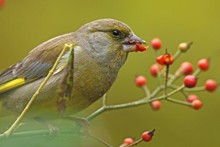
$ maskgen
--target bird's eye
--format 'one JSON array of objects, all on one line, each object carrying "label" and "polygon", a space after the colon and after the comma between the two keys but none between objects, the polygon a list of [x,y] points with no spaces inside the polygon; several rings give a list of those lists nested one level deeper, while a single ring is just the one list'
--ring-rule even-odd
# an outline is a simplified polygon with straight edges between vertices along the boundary
[{"label": "bird's eye", "polygon": [[121,36],[121,32],[117,30],[113,30],[112,33],[115,37],[120,37]]}]

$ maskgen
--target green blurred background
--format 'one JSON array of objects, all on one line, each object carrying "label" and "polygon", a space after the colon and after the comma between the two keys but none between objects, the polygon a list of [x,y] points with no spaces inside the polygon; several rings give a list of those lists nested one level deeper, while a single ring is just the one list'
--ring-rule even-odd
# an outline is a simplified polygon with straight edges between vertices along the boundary
[{"label": "green blurred background", "polygon": [[[156,0],[152,1],[142,0],[133,1],[125,0],[96,0],[90,1],[82,0],[78,1],[74,0],[65,0],[61,1],[47,0],[40,0],[36,1],[32,0],[6,0],[4,7],[0,7],[0,69],[2,70],[22,59],[32,48],[45,41],[58,35],[74,31],[82,25],[93,20],[103,18],[114,18],[123,21],[129,25],[137,35],[144,39],[149,43],[152,38],[159,37],[163,40],[163,48],[167,48],[169,52],[174,53],[178,44],[185,41],[193,41],[194,43],[190,51],[185,54],[170,68],[172,72],[178,67],[181,62],[186,60],[192,62],[195,68],[198,60],[204,57],[211,57],[212,66],[210,70],[202,74],[199,79],[199,84],[202,85],[207,78],[213,78],[219,81],[220,68],[219,65],[220,47],[219,43],[220,33],[220,1],[216,0],[182,0],[178,1],[172,0]],[[199,94],[204,103],[203,108],[198,111],[182,106],[166,102],[162,102],[162,107],[159,111],[155,112],[147,105],[129,109],[118,110],[104,113],[91,122],[91,130],[98,136],[109,142],[115,146],[119,145],[123,140],[127,136],[138,138],[143,131],[155,128],[156,133],[153,139],[150,143],[143,143],[138,146],[165,147],[169,146],[188,147],[216,147],[220,145],[219,133],[220,129],[219,107],[220,106],[219,89],[214,93],[203,92]],[[152,91],[156,86],[157,80],[149,75],[149,66],[155,62],[153,49],[149,49],[143,53],[132,53],[121,70],[116,81],[108,94],[108,103],[114,104],[132,101],[140,98],[144,96],[143,92],[134,86],[134,79],[135,75],[142,74],[147,76],[149,86]],[[0,141],[0,145],[15,146],[29,145],[30,146],[78,146],[73,138],[74,136],[65,135],[56,137],[52,139],[47,137],[10,139],[6,141]],[[103,146],[90,138],[84,138],[82,146]],[[100,101],[83,111],[82,115],[86,115],[92,112],[100,106]],[[6,122],[4,118],[0,118],[1,131],[5,130],[13,121]],[[59,123],[58,127],[65,126],[71,127],[71,125],[66,123]],[[35,124],[33,121],[30,125],[34,128]],[[24,126],[23,130],[29,128]]]}]

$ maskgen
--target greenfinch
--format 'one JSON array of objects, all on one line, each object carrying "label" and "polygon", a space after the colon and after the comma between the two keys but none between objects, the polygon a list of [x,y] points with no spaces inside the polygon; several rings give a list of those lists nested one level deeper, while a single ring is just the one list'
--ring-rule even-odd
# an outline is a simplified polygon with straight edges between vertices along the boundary
[{"label": "greenfinch", "polygon": [[68,109],[70,113],[78,112],[86,108],[101,97],[108,91],[115,80],[119,70],[125,62],[129,52],[139,51],[143,51],[144,49],[140,47],[145,43],[142,39],[135,35],[129,26],[122,22],[114,19],[102,19],[93,21],[82,26],[77,31],[65,34],[51,39],[43,43],[32,49],[24,59],[5,70],[0,73],[0,100],[2,109],[15,112],[19,114],[27,104],[34,93],[45,78],[52,67],[64,46],[64,44],[72,44],[75,46],[73,51],[74,53],[74,57],[71,63],[74,69],[71,74],[73,77],[73,83],[71,92],[65,100],[65,108],[59,100],[60,89],[64,86],[63,81],[65,81],[67,71],[65,67],[70,56],[70,51],[65,52],[52,76],[41,91],[31,107],[31,110],[40,111],[48,110],[57,111],[63,111]]}]

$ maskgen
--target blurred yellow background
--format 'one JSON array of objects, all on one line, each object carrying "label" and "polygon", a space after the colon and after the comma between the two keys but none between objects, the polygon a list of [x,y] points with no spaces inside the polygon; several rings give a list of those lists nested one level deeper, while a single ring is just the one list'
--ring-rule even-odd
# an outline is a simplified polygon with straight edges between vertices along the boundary
[{"label": "blurred yellow background", "polygon": [[[175,71],[182,61],[186,60],[192,62],[195,68],[199,59],[205,57],[211,57],[211,68],[208,72],[202,73],[199,79],[199,84],[202,85],[206,79],[211,78],[220,81],[219,75],[220,73],[220,46],[219,42],[220,36],[220,1],[216,0],[182,0],[178,1],[172,0],[158,0],[152,1],[140,0],[136,1],[122,0],[94,0],[90,1],[82,0],[78,1],[74,0],[65,0],[61,1],[47,0],[39,0],[35,1],[25,0],[18,1],[12,0],[5,0],[5,6],[0,8],[0,69],[2,70],[17,62],[27,55],[30,50],[39,44],[53,37],[66,33],[74,31],[82,25],[93,20],[103,18],[114,18],[122,21],[128,24],[138,36],[145,39],[148,45],[153,37],[160,37],[163,42],[163,49],[167,48],[170,53],[175,53],[178,43],[186,41],[193,41],[193,45],[190,51],[180,57],[180,59],[171,67],[171,71]],[[143,131],[155,128],[156,133],[153,139],[150,143],[143,143],[138,146],[163,147],[171,147],[175,146],[182,147],[216,147],[220,145],[219,133],[220,129],[220,118],[218,118],[220,113],[219,88],[215,93],[201,92],[199,95],[204,104],[203,108],[197,111],[183,106],[166,102],[163,101],[161,109],[157,112],[154,111],[147,105],[129,109],[118,110],[104,113],[91,122],[91,130],[98,136],[104,139],[115,146],[120,145],[125,137],[129,136],[137,139]],[[149,75],[149,66],[155,62],[154,53],[152,49],[148,49],[145,53],[132,53],[121,70],[116,81],[108,94],[108,103],[115,104],[136,100],[144,96],[143,92],[134,86],[134,79],[135,75],[143,74],[147,76],[149,88],[152,90],[156,87],[157,80]],[[50,139],[46,137],[38,138],[17,138],[17,140],[13,140],[14,144],[6,144],[9,146],[19,146],[23,143],[35,146],[75,146],[76,141],[67,135],[65,137],[61,137]],[[86,146],[103,146],[92,139],[86,138],[80,141]],[[83,114],[86,115],[92,112],[100,106],[101,100],[87,109]],[[2,133],[13,121],[3,125],[0,118],[0,125],[5,126],[0,129]],[[7,142],[0,140],[0,145]]]}]

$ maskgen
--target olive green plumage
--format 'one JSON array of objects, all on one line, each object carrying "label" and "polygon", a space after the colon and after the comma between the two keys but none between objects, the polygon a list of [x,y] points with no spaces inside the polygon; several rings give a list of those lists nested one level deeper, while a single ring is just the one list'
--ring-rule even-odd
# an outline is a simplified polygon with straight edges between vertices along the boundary
[{"label": "olive green plumage", "polygon": [[[135,40],[142,44],[143,42],[141,39],[137,37],[127,25],[117,20],[111,19],[100,19],[86,24],[74,32],[62,35],[49,40],[36,47],[20,62],[12,66],[0,73],[0,100],[3,108],[17,112],[21,112],[46,75],[53,65],[62,50],[65,43],[70,43],[76,45],[74,49],[74,61],[73,59],[74,70],[73,77],[74,77],[72,93],[66,104],[69,111],[71,113],[77,112],[87,107],[106,93],[114,82],[119,70],[126,60],[128,53],[135,50],[135,44],[131,41]],[[63,66],[66,66],[70,51],[68,51],[61,60],[55,72],[43,89],[32,106],[32,110],[38,111],[43,110],[56,111],[57,107],[56,103],[58,94],[65,72]],[[24,82],[18,86],[14,86],[10,83],[8,88],[6,84],[14,80],[19,78],[24,79]],[[7,87],[7,90],[1,90],[2,87]]]}]

